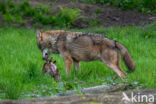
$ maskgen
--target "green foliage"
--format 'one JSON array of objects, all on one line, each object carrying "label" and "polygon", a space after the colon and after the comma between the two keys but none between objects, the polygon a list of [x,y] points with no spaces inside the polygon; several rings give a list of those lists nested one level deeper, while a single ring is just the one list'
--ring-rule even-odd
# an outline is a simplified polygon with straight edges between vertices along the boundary
[{"label": "green foliage", "polygon": [[2,15],[2,16],[4,20],[8,23],[13,22],[13,16],[11,14],[7,13],[5,14]]},{"label": "green foliage", "polygon": [[60,11],[56,16],[57,20],[56,18],[55,23],[56,26],[67,27],[74,23],[80,16],[80,10],[78,9],[71,9],[66,7],[64,8],[60,6],[59,7]]},{"label": "green foliage", "polygon": [[42,12],[40,13],[45,13],[46,14],[51,13],[51,9],[49,5],[40,4],[35,8],[39,10],[38,11]]},{"label": "green foliage", "polygon": [[90,27],[96,26],[100,24],[100,21],[96,19],[93,20],[91,19],[88,20],[90,26],[92,26]]},{"label": "green foliage", "polygon": [[91,27],[92,27],[96,26],[100,24],[100,22],[97,17],[97,14],[98,16],[101,11],[100,9],[97,9],[94,15],[93,14],[94,18],[95,19],[89,19],[88,22]]},{"label": "green foliage", "polygon": [[26,23],[23,21],[23,20],[21,15],[16,15],[14,16],[8,13],[7,14],[3,14],[2,16],[6,23],[12,23],[10,22],[19,23],[23,25]]},{"label": "green foliage", "polygon": [[8,1],[7,3],[9,8],[15,8],[15,3],[14,5],[13,1],[9,0]]},{"label": "green foliage", "polygon": [[101,9],[98,8],[96,11],[96,13],[97,15],[101,13]]},{"label": "green foliage", "polygon": [[79,9],[75,9],[67,8],[68,7],[62,8],[64,7],[59,6],[60,11],[55,15],[53,13],[49,5],[39,4],[36,6],[34,7],[29,5],[31,4],[27,1],[25,1],[21,3],[16,5],[12,2],[8,0],[9,1],[2,1],[2,3],[0,3],[0,12],[2,12],[3,16],[4,22],[8,23],[12,23],[13,22],[18,23],[23,25],[26,24],[25,18],[31,18],[31,21],[35,23],[34,25],[36,26],[43,25],[47,25],[49,24],[53,26],[62,27],[68,27],[76,21],[80,16],[80,11]]},{"label": "green foliage", "polygon": [[87,2],[97,3],[104,4],[110,4],[121,8],[122,9],[136,9],[144,13],[153,12],[155,12],[156,10],[156,0],[82,0],[80,1]]},{"label": "green foliage", "polygon": [[0,12],[5,13],[9,12],[8,11],[8,9],[6,3],[1,1],[0,4]]},{"label": "green foliage", "polygon": [[152,10],[156,10],[156,0],[143,0],[143,6],[146,8],[150,8]]},{"label": "green foliage", "polygon": [[49,24],[53,24],[55,20],[55,16],[45,16],[39,13],[36,13],[33,18],[33,20],[44,25]]},{"label": "green foliage", "polygon": [[15,15],[14,17],[14,21],[15,23],[19,23],[23,25],[27,23],[23,20],[21,15]]},{"label": "green foliage", "polygon": [[19,5],[19,9],[23,11],[26,11],[29,7],[30,9],[30,3],[27,1],[25,1]]},{"label": "green foliage", "polygon": [[28,8],[23,12],[23,16],[29,16],[27,17],[33,16],[37,14],[36,12],[37,12],[35,8]]}]

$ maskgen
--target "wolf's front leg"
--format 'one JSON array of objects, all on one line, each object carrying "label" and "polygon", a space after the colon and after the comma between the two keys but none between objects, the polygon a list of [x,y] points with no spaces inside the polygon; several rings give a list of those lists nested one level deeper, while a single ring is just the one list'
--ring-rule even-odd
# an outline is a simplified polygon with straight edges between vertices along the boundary
[{"label": "wolf's front leg", "polygon": [[65,58],[64,56],[64,60],[66,68],[66,74],[68,75],[70,72],[72,65],[72,58],[70,56],[66,56]]}]

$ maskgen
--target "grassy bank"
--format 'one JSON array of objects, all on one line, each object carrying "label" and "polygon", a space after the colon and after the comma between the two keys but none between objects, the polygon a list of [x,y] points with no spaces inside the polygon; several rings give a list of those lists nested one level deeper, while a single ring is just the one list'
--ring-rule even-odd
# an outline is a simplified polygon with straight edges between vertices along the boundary
[{"label": "grassy bank", "polygon": [[[56,83],[51,77],[47,75],[43,75],[41,71],[43,63],[41,53],[37,46],[36,42],[35,29],[25,29],[13,28],[0,28],[0,100],[5,99],[18,99],[35,97],[46,96],[51,96],[56,93],[64,91],[70,89],[79,89],[83,87],[87,87],[104,84],[120,83],[121,79],[111,70],[102,63],[98,61],[85,63],[86,62],[81,62],[81,71],[76,72],[73,67],[71,74],[68,76],[65,75],[65,71],[63,59],[59,55],[53,54],[54,58],[57,62],[58,67],[60,72],[61,78],[60,82]],[[132,26],[119,28],[119,27],[106,28],[102,27],[98,28],[93,28],[82,30],[70,30],[73,31],[80,31],[85,32],[98,33],[103,34],[110,38],[110,39],[117,40],[122,43],[127,47],[133,58],[136,64],[136,68],[135,72],[127,74],[128,83],[132,83],[135,86],[143,86],[146,88],[156,88],[156,53],[155,43],[156,39],[156,23],[148,25],[144,27],[138,27]],[[122,61],[122,67],[126,72],[127,70],[124,65]]]}]

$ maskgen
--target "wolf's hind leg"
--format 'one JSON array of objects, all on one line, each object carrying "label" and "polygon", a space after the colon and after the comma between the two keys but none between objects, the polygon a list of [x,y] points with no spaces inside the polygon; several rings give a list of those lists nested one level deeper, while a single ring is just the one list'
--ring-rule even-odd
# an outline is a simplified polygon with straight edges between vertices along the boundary
[{"label": "wolf's hind leg", "polygon": [[123,77],[127,76],[126,75],[120,67],[120,57],[118,51],[114,49],[108,49],[108,50],[102,53],[102,61],[110,68],[115,72],[119,75],[117,76]]},{"label": "wolf's hind leg", "polygon": [[114,64],[105,64],[115,72],[119,75],[118,76],[122,77],[126,77],[126,74],[121,70],[123,69],[118,68],[118,66]]}]

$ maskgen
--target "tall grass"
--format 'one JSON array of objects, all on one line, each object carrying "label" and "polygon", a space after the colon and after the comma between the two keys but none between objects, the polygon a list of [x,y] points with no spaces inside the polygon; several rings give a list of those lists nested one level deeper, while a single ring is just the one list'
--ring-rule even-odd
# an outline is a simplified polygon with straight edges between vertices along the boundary
[{"label": "tall grass", "polygon": [[[37,46],[36,42],[35,29],[25,29],[13,28],[9,28],[0,28],[0,99],[18,99],[34,97],[43,96],[51,96],[56,93],[64,91],[70,89],[78,89],[83,87],[87,87],[104,84],[120,83],[121,79],[114,72],[101,62],[96,61],[92,62],[81,62],[81,70],[75,71],[73,66],[71,73],[67,76],[65,73],[65,69],[63,60],[58,54],[53,54],[54,58],[57,62],[57,66],[58,66],[61,77],[60,82],[56,83],[50,76],[42,74],[42,66],[44,62],[42,60],[42,56],[40,51]],[[104,27],[86,29],[84,30],[70,30],[73,31],[78,31],[96,33],[104,34],[111,39],[116,40],[122,43],[127,47],[133,58],[135,62],[136,66],[136,70],[132,73],[128,73],[127,76],[129,83],[138,83],[137,86],[143,85],[147,88],[156,88],[156,57],[156,47],[155,49],[156,43],[156,23],[148,25],[144,27],[140,27],[132,26],[119,28],[119,27],[104,28]],[[128,71],[122,61],[121,65],[125,72]]]}]

